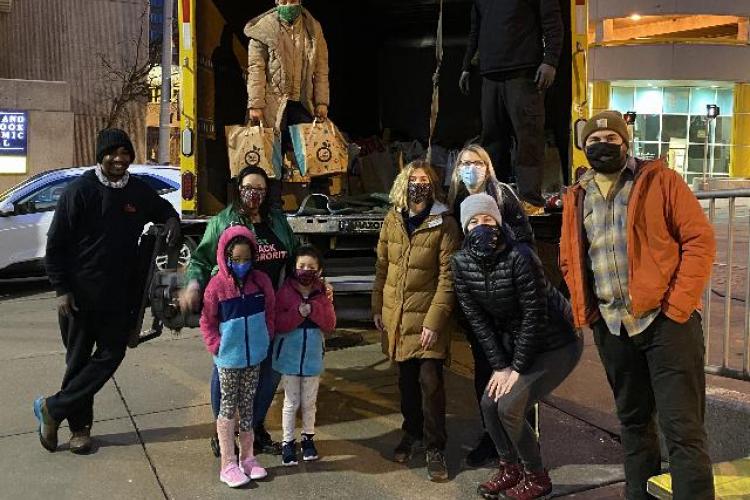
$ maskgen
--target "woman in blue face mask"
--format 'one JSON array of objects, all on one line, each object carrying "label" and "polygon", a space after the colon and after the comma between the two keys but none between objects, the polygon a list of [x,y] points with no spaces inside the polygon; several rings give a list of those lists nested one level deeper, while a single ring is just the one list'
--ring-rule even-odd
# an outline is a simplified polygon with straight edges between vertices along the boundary
[{"label": "woman in blue face mask", "polygon": [[[519,200],[509,185],[499,182],[496,178],[491,160],[486,150],[476,144],[467,147],[459,153],[453,172],[448,197],[448,203],[457,218],[461,218],[461,204],[468,196],[480,193],[485,193],[493,198],[503,220],[509,227],[516,241],[533,244],[533,232]],[[492,372],[480,345],[472,333],[465,318],[459,310],[458,318],[470,344],[475,366],[474,376],[476,397],[479,404]],[[489,435],[484,431],[475,448],[466,456],[466,464],[472,467],[480,467],[497,459],[495,448]]]},{"label": "woman in blue face mask", "polygon": [[552,485],[542,462],[537,435],[525,419],[526,414],[541,398],[548,394],[566,378],[576,365],[582,352],[582,342],[573,329],[569,302],[544,278],[541,263],[528,244],[515,241],[493,198],[486,194],[468,196],[461,205],[461,222],[465,235],[462,249],[454,255],[451,262],[457,299],[470,329],[491,369],[491,375],[482,390],[481,408],[485,427],[500,459],[500,470],[479,487],[479,494],[487,498],[542,498],[551,493]]},{"label": "woman in blue face mask", "polygon": [[452,174],[448,197],[448,204],[453,210],[455,216],[460,219],[460,204],[467,196],[480,193],[486,193],[494,198],[505,223],[510,227],[516,240],[533,244],[533,232],[520,201],[511,187],[497,180],[491,160],[485,149],[475,143],[463,149],[459,154]]}]

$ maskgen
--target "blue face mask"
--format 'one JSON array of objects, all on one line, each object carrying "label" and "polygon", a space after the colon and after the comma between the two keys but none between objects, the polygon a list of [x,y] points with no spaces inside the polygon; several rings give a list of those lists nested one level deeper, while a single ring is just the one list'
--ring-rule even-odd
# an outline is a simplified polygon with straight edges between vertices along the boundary
[{"label": "blue face mask", "polygon": [[229,259],[227,264],[233,275],[241,281],[245,281],[244,280],[252,269],[252,261],[245,262],[241,263],[234,262]]},{"label": "blue face mask", "polygon": [[460,171],[461,179],[467,188],[473,189],[479,186],[484,180],[485,176],[484,171],[476,167],[472,166],[463,166]]}]

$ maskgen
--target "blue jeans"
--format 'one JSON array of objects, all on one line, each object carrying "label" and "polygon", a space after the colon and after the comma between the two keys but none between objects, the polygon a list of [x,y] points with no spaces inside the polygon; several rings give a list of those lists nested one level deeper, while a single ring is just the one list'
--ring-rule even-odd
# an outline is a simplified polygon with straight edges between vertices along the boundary
[{"label": "blue jeans", "polygon": [[[265,360],[260,364],[260,369],[259,382],[253,405],[253,427],[256,428],[264,424],[265,418],[271,405],[281,378],[281,374],[273,370],[271,353],[272,347],[269,347],[269,353]],[[217,367],[214,364],[211,379],[211,403],[214,417],[218,416],[220,407],[221,397],[221,393]]]}]

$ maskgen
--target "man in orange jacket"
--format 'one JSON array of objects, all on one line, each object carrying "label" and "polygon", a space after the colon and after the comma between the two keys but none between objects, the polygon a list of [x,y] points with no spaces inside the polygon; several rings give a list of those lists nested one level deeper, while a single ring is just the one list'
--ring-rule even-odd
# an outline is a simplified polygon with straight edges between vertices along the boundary
[{"label": "man in orange jacket", "polygon": [[655,422],[655,414],[667,442],[675,500],[714,499],[713,479],[704,426],[705,388],[703,335],[700,315],[701,297],[708,280],[715,255],[714,232],[701,207],[683,179],[660,160],[642,161],[628,155],[628,129],[619,112],[607,111],[592,117],[582,132],[591,169],[565,194],[560,256],[560,266],[569,289],[576,327],[590,326],[615,399],[625,454],[626,494],[629,500],[649,499],[645,488],[649,477],[660,472],[661,457]]}]

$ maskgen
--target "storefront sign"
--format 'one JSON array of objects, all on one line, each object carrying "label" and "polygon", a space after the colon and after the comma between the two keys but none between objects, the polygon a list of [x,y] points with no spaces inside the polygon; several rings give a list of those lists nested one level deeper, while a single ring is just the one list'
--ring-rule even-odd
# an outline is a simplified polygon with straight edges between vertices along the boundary
[{"label": "storefront sign", "polygon": [[26,174],[27,168],[28,132],[28,113],[24,111],[18,111],[0,110],[0,174]]}]

